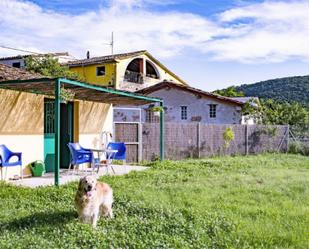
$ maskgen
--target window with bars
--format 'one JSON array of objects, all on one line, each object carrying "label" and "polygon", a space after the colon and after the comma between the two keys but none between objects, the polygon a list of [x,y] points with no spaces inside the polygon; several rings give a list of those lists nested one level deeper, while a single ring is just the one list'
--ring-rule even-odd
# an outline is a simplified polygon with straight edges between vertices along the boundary
[{"label": "window with bars", "polygon": [[209,117],[212,118],[216,118],[216,111],[217,107],[216,109],[217,105],[215,104],[210,104],[209,107]]},{"label": "window with bars", "polygon": [[160,121],[160,117],[155,115],[153,111],[149,110],[146,110],[146,122],[149,123],[158,123]]},{"label": "window with bars", "polygon": [[187,120],[187,106],[181,106],[181,120]]},{"label": "window with bars", "polygon": [[100,66],[96,68],[96,76],[104,76],[105,74],[105,66]]},{"label": "window with bars", "polygon": [[47,134],[51,134],[55,133],[55,129],[54,125],[55,121],[54,122],[55,111],[55,107],[54,102],[53,100],[45,99],[44,102],[44,133]]}]

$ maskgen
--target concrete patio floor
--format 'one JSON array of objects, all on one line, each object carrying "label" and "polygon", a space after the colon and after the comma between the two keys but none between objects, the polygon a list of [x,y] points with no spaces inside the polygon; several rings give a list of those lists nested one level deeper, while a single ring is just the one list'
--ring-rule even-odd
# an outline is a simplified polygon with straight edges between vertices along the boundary
[{"label": "concrete patio floor", "polygon": [[[35,177],[25,178],[21,180],[10,180],[9,182],[14,185],[33,188],[39,187],[50,186],[54,185],[54,173],[47,173],[41,177]],[[100,168],[99,173],[93,173],[96,177],[100,177],[104,175],[122,175],[127,174],[132,171],[142,171],[148,169],[148,167],[139,166],[119,165],[112,165],[113,168],[115,172],[115,174],[110,167],[109,167],[107,172],[106,168]],[[92,175],[91,169],[87,170],[81,170],[78,172],[69,172],[66,170],[60,170],[60,185],[63,185],[73,181],[78,181],[82,177],[86,175]]]}]

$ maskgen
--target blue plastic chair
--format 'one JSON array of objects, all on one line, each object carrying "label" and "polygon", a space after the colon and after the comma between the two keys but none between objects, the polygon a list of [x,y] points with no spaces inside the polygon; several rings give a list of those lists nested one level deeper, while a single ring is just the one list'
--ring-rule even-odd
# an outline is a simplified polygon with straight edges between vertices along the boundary
[{"label": "blue plastic chair", "polygon": [[[110,165],[115,175],[115,171],[111,164],[113,159],[118,160],[123,160],[124,164],[125,163],[126,157],[126,147],[124,143],[122,142],[111,142],[107,145],[106,149],[107,151],[106,154],[106,162],[107,170]],[[108,150],[115,150],[118,152],[109,152]],[[125,166],[125,170],[126,172],[126,168]]]},{"label": "blue plastic chair", "polygon": [[[6,167],[6,174],[5,179],[7,175],[7,168],[10,167],[16,166],[20,166],[20,170],[21,178],[23,178],[22,165],[22,153],[18,152],[13,152],[9,150],[4,144],[0,145],[0,158],[1,176],[1,180],[3,180],[3,167]],[[10,160],[15,157],[17,157],[17,160]]]},{"label": "blue plastic chair", "polygon": [[68,146],[71,154],[71,158],[70,165],[69,169],[71,169],[71,165],[72,166],[74,170],[74,165],[79,165],[85,163],[93,163],[93,152],[89,149],[84,148],[78,143],[68,143]]},{"label": "blue plastic chair", "polygon": [[107,147],[107,150],[117,150],[117,152],[115,153],[108,153],[107,151],[107,158],[111,159],[120,160],[125,160],[126,158],[126,147],[124,143],[122,142],[110,142]]}]

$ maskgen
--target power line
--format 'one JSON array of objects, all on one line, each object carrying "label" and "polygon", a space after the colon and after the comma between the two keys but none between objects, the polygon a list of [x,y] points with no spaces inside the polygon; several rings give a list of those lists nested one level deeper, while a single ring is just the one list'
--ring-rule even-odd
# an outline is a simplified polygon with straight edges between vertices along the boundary
[{"label": "power line", "polygon": [[34,54],[40,55],[40,53],[35,52],[27,50],[15,48],[2,45],[0,45],[1,48],[5,48],[6,49],[18,51],[23,52]]},{"label": "power line", "polygon": [[[0,48],[2,48],[16,51],[28,53],[38,55],[42,55],[42,53],[40,53],[32,51],[22,49],[16,48],[11,47],[3,45],[0,45]],[[68,58],[64,56],[59,55],[61,56],[57,56],[60,58]],[[72,58],[77,59],[77,58],[71,55],[70,55]],[[48,54],[47,52],[46,54]]]}]

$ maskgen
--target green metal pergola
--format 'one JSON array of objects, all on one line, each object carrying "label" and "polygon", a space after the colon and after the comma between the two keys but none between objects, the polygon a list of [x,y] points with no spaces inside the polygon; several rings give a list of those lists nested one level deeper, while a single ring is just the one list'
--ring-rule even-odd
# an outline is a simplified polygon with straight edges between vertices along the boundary
[{"label": "green metal pergola", "polygon": [[[159,103],[161,107],[165,106],[162,99],[135,94],[135,93],[117,90],[110,88],[62,78],[33,78],[35,79],[0,81],[0,88],[18,91],[45,95],[48,96],[54,96],[55,100],[55,162],[54,183],[57,187],[59,185],[60,165],[60,159],[61,155],[60,146],[60,125],[61,121],[60,108],[60,96],[61,86],[65,86],[68,89],[72,90],[75,94],[75,99],[102,103],[125,105],[141,105],[154,102]],[[160,158],[162,162],[164,159],[164,115],[161,111],[160,116]]]}]

